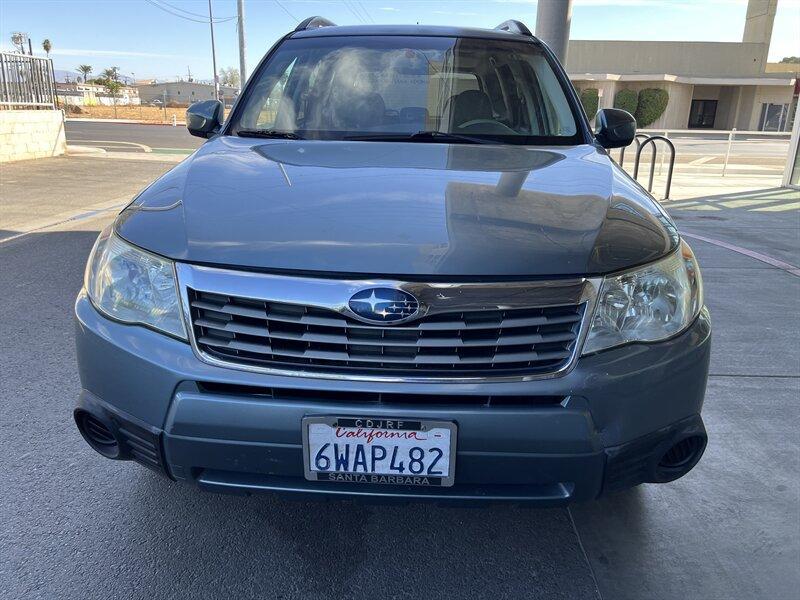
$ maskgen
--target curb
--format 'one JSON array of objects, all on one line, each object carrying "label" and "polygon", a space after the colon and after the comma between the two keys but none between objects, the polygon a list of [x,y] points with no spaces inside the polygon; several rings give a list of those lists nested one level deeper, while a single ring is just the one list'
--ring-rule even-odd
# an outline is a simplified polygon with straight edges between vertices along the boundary
[{"label": "curb", "polygon": [[[64,119],[67,122],[102,123],[111,124],[133,124],[171,127],[173,126],[171,122],[164,123],[149,121],[138,120],[116,119],[88,118],[76,118],[73,117]],[[177,121],[175,126],[184,126],[186,125],[185,121],[181,121]]]},{"label": "curb", "polygon": [[106,154],[106,150],[102,148],[76,145],[66,145],[66,154],[72,156],[85,155],[102,154]]}]

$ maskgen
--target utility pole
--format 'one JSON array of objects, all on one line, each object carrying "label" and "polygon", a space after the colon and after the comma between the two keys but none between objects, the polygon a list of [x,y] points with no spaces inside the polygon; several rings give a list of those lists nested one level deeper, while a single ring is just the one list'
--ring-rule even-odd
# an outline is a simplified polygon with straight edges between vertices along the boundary
[{"label": "utility pole", "polygon": [[214,29],[212,7],[212,0],[208,0],[209,14],[209,20],[211,36],[212,58],[213,73],[214,85],[215,99],[220,100],[220,94],[219,81],[217,73],[216,59],[215,52]]},{"label": "utility pole", "polygon": [[537,4],[537,15],[535,31],[536,37],[545,42],[557,57],[562,64],[566,63],[567,50],[569,38],[571,19],[572,0],[539,0]]},{"label": "utility pole", "polygon": [[240,90],[243,88],[246,80],[246,46],[244,24],[244,0],[237,0],[238,20],[239,59],[240,69]]}]

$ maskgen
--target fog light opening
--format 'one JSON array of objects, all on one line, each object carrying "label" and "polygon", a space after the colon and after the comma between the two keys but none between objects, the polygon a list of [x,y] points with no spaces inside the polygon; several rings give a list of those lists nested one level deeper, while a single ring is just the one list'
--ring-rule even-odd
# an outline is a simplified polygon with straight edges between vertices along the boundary
[{"label": "fog light opening", "polygon": [[703,453],[706,443],[706,436],[694,435],[682,439],[669,448],[661,458],[657,466],[657,474],[660,480],[664,481],[668,481],[682,476],[692,469],[699,460]]},{"label": "fog light opening", "polygon": [[75,414],[76,423],[80,432],[89,445],[96,451],[105,457],[114,459],[120,457],[120,444],[112,430],[102,421],[88,412],[84,411],[80,411]]}]

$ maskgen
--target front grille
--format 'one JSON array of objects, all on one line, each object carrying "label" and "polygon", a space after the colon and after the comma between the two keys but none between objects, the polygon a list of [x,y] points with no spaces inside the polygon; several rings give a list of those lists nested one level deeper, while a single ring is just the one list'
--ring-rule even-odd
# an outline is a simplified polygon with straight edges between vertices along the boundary
[{"label": "front grille", "polygon": [[196,291],[188,289],[194,337],[199,349],[211,356],[232,363],[278,368],[302,368],[308,370],[410,373],[416,375],[471,374],[544,373],[556,371],[567,363],[575,350],[585,305],[557,306],[504,310],[464,311],[431,315],[399,326],[369,325],[349,318],[333,310]]}]

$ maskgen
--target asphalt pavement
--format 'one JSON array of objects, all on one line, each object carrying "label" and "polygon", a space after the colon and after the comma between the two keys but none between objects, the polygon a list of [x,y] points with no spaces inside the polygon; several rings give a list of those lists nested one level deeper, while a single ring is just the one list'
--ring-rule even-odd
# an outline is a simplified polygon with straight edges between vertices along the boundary
[{"label": "asphalt pavement", "polygon": [[[0,320],[0,540],[0,599],[177,598],[604,598],[611,599],[710,598],[796,598],[800,583],[800,347],[800,279],[788,267],[800,265],[800,193],[774,189],[667,205],[700,258],[715,331],[710,379],[704,414],[711,442],[704,458],[688,476],[670,484],[644,486],[568,509],[536,510],[503,505],[480,508],[295,501],[266,495],[246,498],[211,494],[165,480],[137,465],[106,460],[87,447],[75,428],[70,414],[79,390],[73,346],[72,303],[80,287],[85,260],[99,230],[113,219],[115,198],[129,197],[171,163],[72,157],[59,164],[51,161],[3,166],[0,208],[32,202],[31,221],[17,208],[0,213],[0,229],[15,234],[0,240],[0,282],[4,318]],[[62,170],[69,170],[84,194],[110,205],[93,211],[74,206],[74,218],[57,220],[52,226],[26,227],[51,209],[38,196],[52,189]],[[76,182],[64,195],[65,200],[80,193]],[[49,178],[34,170],[49,165]],[[26,189],[31,200],[17,198]]]},{"label": "asphalt pavement", "polygon": [[67,120],[65,128],[67,144],[92,146],[116,152],[144,152],[149,150],[183,150],[190,152],[200,146],[204,140],[190,135],[184,125],[135,124],[108,122]]},{"label": "asphalt pavement", "polygon": [[[173,126],[169,125],[141,124],[68,120],[66,124],[66,136],[68,144],[93,146],[116,152],[142,152],[152,149],[155,153],[178,150],[192,151],[203,143],[203,139],[191,136],[183,125]],[[706,131],[695,133],[673,134],[678,162],[691,162],[709,156],[723,156],[727,146],[727,135]],[[781,139],[770,136],[747,135],[738,137],[732,148],[733,161],[760,159],[785,161],[788,150],[788,138]],[[632,160],[633,151],[629,151],[628,162]]]}]

